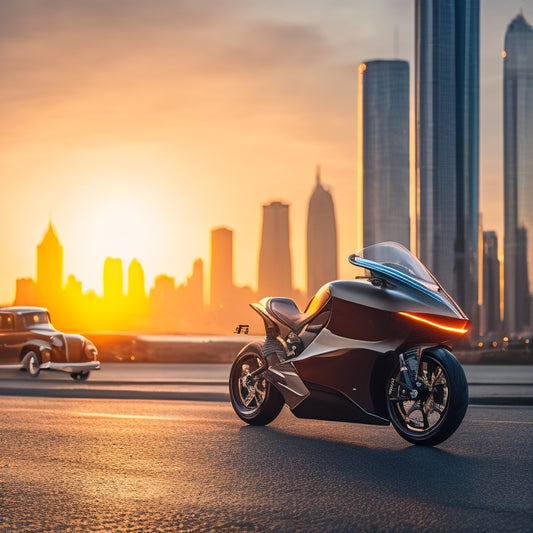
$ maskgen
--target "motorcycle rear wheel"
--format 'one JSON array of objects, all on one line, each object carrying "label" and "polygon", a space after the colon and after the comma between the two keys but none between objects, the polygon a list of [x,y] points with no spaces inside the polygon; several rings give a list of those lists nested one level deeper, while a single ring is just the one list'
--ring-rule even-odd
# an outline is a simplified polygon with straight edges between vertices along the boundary
[{"label": "motorcycle rear wheel", "polygon": [[387,384],[387,407],[392,425],[401,437],[413,444],[431,446],[441,443],[452,435],[462,422],[468,406],[468,386],[464,372],[459,362],[448,350],[439,347],[426,349],[422,353],[417,376],[417,353],[414,349],[404,355],[412,384],[417,384],[415,393],[405,386],[405,381],[398,364]]},{"label": "motorcycle rear wheel", "polygon": [[277,417],[284,405],[283,397],[276,388],[261,375],[251,376],[252,372],[261,366],[266,365],[263,356],[260,344],[256,343],[250,343],[241,350],[232,364],[229,381],[229,390],[232,406],[238,416],[245,422],[252,425],[267,425]]}]

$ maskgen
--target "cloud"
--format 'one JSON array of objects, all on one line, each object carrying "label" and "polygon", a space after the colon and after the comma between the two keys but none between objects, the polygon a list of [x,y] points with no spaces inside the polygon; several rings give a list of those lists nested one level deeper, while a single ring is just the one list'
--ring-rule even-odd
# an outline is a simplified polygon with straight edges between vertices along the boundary
[{"label": "cloud", "polygon": [[331,92],[346,85],[347,76],[355,78],[355,73],[339,67],[336,52],[324,34],[311,22],[286,21],[255,14],[247,2],[227,1],[213,3],[189,1],[159,1],[155,4],[142,0],[115,1],[51,0],[46,2],[25,0],[3,4],[0,32],[0,62],[4,74],[0,94],[0,112],[4,118],[4,139],[34,136],[37,142],[52,142],[54,137],[72,142],[98,142],[99,138],[164,137],[168,128],[176,136],[181,125],[186,128],[194,121],[197,127],[208,121],[231,120],[233,128],[241,121],[255,128],[276,129],[303,134],[312,116],[339,103],[339,98],[331,98]]}]

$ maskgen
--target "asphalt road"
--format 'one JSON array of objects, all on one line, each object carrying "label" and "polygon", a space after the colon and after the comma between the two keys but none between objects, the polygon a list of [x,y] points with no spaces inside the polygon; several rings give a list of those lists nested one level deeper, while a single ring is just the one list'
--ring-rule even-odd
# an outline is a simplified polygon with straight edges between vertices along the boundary
[{"label": "asphalt road", "polygon": [[[158,364],[136,363],[104,363],[100,371],[92,372],[88,382],[74,382],[68,374],[43,371],[37,379],[31,377],[26,373],[18,371],[0,371],[0,395],[94,398],[197,400],[228,401],[228,381],[230,365],[224,364]],[[533,365],[511,366],[464,365],[469,386],[470,404],[501,405],[533,405]]]},{"label": "asphalt road", "polygon": [[247,427],[236,417],[227,402],[200,402],[21,397],[3,396],[0,401],[0,532],[204,532],[291,531],[312,532],[342,531],[533,532],[533,408],[525,407],[470,406],[463,424],[450,439],[435,449],[410,446],[390,428],[295,419],[286,409],[269,427]]}]

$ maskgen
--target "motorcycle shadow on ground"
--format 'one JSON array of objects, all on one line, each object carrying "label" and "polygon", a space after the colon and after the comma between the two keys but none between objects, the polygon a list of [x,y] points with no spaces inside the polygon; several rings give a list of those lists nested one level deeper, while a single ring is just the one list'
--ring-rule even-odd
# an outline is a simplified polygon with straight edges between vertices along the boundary
[{"label": "motorcycle shadow on ground", "polygon": [[513,522],[513,514],[507,511],[517,505],[507,488],[513,482],[508,473],[517,470],[516,464],[512,465],[510,459],[496,460],[488,454],[479,456],[467,448],[459,433],[440,447],[413,446],[401,439],[391,427],[378,427],[333,422],[309,421],[294,418],[286,410],[268,427],[242,426],[238,432],[238,440],[243,449],[255,450],[248,456],[239,456],[239,471],[256,470],[256,464],[271,465],[276,470],[275,482],[284,494],[298,492],[300,498],[310,498],[313,493],[333,493],[350,505],[361,506],[373,505],[384,513],[397,512],[397,507],[408,505],[415,525],[420,511],[411,507],[427,504],[426,513],[420,520],[428,520],[428,508],[453,511],[458,526],[472,520],[471,510],[487,513],[486,519],[509,524]]}]

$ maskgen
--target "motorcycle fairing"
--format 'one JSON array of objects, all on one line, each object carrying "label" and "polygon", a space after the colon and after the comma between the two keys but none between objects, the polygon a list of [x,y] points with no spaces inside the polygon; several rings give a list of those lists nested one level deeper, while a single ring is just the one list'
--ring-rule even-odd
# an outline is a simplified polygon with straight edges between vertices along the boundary
[{"label": "motorcycle fairing", "polygon": [[294,363],[298,363],[304,360],[315,356],[330,357],[340,355],[349,351],[360,349],[371,351],[379,351],[383,353],[394,351],[398,345],[400,339],[385,339],[381,341],[353,339],[334,334],[328,328],[324,328],[316,337],[314,341],[298,356],[291,361]]},{"label": "motorcycle fairing", "polygon": [[390,425],[389,420],[366,411],[352,400],[342,393],[337,390],[311,383],[304,382],[310,391],[309,396],[294,408],[291,409],[292,413],[299,418],[358,423],[362,423],[376,425]]},{"label": "motorcycle fairing", "polygon": [[[369,347],[368,343],[366,348],[362,345],[348,349],[335,350],[321,354],[317,353],[300,359],[305,352],[293,362],[295,368],[313,397],[314,393],[318,385],[323,389],[328,389],[348,399],[353,403],[352,408],[366,413],[365,422],[368,417],[380,416],[379,402],[374,396],[372,391],[377,389],[372,386],[376,370],[381,365],[385,364],[385,359],[394,362],[398,359],[393,351],[388,352],[389,355],[384,355],[377,346]],[[383,390],[384,386],[376,390]]]},{"label": "motorcycle fairing", "polygon": [[268,368],[263,376],[275,386],[282,395],[289,408],[293,409],[309,396],[310,392],[301,379],[291,362],[282,362]]}]

